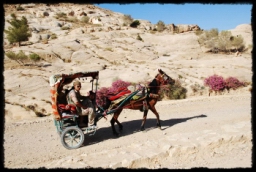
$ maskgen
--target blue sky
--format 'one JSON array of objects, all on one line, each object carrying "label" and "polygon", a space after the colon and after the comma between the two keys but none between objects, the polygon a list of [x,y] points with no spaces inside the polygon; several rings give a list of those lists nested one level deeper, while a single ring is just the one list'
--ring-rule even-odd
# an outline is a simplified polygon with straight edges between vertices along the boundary
[{"label": "blue sky", "polygon": [[154,24],[161,20],[166,24],[170,24],[172,23],[176,25],[179,24],[197,24],[201,29],[208,30],[216,28],[220,31],[233,29],[237,26],[241,24],[251,24],[252,12],[252,4],[201,4],[197,3],[173,4],[162,4],[152,3],[142,4],[138,3],[130,4],[106,4],[93,4],[99,7],[110,10],[115,12],[119,12],[126,15],[130,15],[134,19],[140,19],[147,20]]}]

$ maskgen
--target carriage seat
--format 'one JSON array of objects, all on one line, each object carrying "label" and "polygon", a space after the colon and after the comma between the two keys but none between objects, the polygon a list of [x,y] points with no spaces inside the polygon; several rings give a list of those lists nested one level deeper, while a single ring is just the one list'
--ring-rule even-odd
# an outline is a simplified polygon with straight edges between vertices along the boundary
[{"label": "carriage seat", "polygon": [[77,113],[76,106],[71,104],[58,104],[58,109],[60,113],[62,116],[62,118],[72,118],[75,117],[73,116],[78,117]]}]

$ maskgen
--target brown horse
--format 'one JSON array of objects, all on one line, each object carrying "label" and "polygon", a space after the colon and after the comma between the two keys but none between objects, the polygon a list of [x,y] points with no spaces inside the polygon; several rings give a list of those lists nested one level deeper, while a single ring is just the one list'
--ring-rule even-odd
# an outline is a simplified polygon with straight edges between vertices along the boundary
[{"label": "brown horse", "polygon": [[[160,69],[158,69],[158,73],[152,81],[153,82],[150,82],[146,88],[146,94],[144,97],[140,98],[137,100],[129,100],[124,103],[121,108],[117,108],[111,120],[112,121],[110,121],[113,133],[115,136],[119,136],[119,134],[116,130],[114,124],[117,123],[119,127],[120,132],[121,131],[123,127],[121,123],[118,121],[118,117],[122,111],[123,109],[142,110],[144,111],[143,120],[142,119],[141,129],[139,130],[143,131],[148,112],[148,109],[152,111],[156,116],[157,122],[157,128],[158,126],[161,130],[161,126],[158,112],[156,111],[155,106],[158,100],[160,87],[164,85],[170,84],[174,84],[176,82],[164,72]],[[119,105],[118,104],[113,107],[114,108],[115,108]]]}]

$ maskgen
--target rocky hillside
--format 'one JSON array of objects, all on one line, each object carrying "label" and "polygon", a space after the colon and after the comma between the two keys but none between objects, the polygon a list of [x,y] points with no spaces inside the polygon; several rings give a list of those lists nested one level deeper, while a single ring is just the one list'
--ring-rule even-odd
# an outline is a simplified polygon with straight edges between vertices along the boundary
[{"label": "rocky hillside", "polygon": [[[18,5],[5,5],[5,20],[11,19],[10,14],[14,13],[18,16],[25,16],[28,20],[32,35],[28,41],[23,43],[20,47],[9,44],[4,34],[4,50],[17,52],[21,50],[27,54],[34,53],[38,54],[42,59],[36,66],[22,66],[6,57],[4,59],[4,80],[6,109],[6,113],[9,119],[20,119],[16,112],[20,112],[20,115],[35,116],[34,111],[29,111],[25,107],[33,105],[36,110],[46,114],[51,114],[49,86],[49,76],[53,74],[100,70],[100,87],[108,87],[116,79],[120,79],[132,82],[139,82],[153,79],[158,68],[162,69],[168,74],[175,79],[180,79],[183,86],[188,89],[187,96],[202,95],[207,95],[207,89],[203,87],[203,79],[214,74],[218,74],[224,77],[233,76],[241,80],[250,82],[252,77],[251,64],[251,57],[250,50],[237,57],[233,54],[228,55],[224,54],[214,54],[204,53],[207,51],[198,44],[198,38],[194,32],[201,28],[196,25],[176,25],[170,24],[164,32],[152,31],[156,26],[145,20],[140,20],[141,24],[138,28],[133,28],[123,25],[123,14],[104,9],[99,8],[92,5],[80,4],[21,4],[22,10],[17,11]],[[232,33],[243,36],[247,47],[252,46],[252,33],[251,26],[247,24],[242,24],[231,30]],[[89,23],[81,22],[84,16],[89,16]],[[175,27],[179,27],[180,34],[173,31]],[[9,28],[9,24],[5,22],[5,29]],[[66,13],[66,17],[60,17],[62,13]],[[90,87],[84,86],[86,92]]]}]

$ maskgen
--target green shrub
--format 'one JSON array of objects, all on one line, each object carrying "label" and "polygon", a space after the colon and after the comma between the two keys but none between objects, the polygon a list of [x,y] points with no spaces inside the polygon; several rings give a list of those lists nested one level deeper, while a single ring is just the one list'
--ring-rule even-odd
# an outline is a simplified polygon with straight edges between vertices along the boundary
[{"label": "green shrub", "polygon": [[68,17],[66,20],[66,21],[74,23],[79,21],[78,20],[76,17],[72,16],[73,17]]},{"label": "green shrub", "polygon": [[89,21],[89,17],[88,16],[84,16],[79,20],[83,23],[88,23]]},{"label": "green shrub", "polygon": [[5,53],[6,56],[12,60],[16,61],[17,63],[25,65],[24,64],[24,63],[28,58],[22,50],[20,50],[16,55],[14,52],[10,51]]},{"label": "green shrub", "polygon": [[133,18],[129,15],[124,15],[123,18],[123,22],[124,20],[123,26],[125,26],[129,25],[133,22]]},{"label": "green shrub", "polygon": [[16,9],[18,11],[24,11],[25,9],[19,5]]},{"label": "green shrub", "polygon": [[232,36],[231,31],[221,31],[219,35],[218,36],[217,46],[219,50],[226,52],[230,50],[232,45],[231,42],[231,38]]},{"label": "green shrub", "polygon": [[113,52],[113,49],[110,47],[106,47],[105,49],[106,51],[110,51]]},{"label": "green shrub", "polygon": [[200,35],[198,39],[199,44],[200,44],[208,48],[213,49],[217,47],[218,35],[218,29],[212,29],[208,31],[207,30],[205,31],[201,34]]},{"label": "green shrub", "polygon": [[67,30],[71,29],[67,26],[64,26],[60,28],[63,30]]},{"label": "green shrub", "polygon": [[17,60],[17,56],[16,55],[13,51],[8,51],[10,52],[6,52],[5,54],[9,59],[13,60]]},{"label": "green shrub", "polygon": [[202,30],[198,30],[194,32],[196,33],[195,34],[198,36],[204,33],[203,32]]},{"label": "green shrub", "polygon": [[242,36],[240,35],[235,36],[237,37],[232,36],[231,39],[231,45],[235,47],[236,50],[243,51],[245,49],[244,40]]},{"label": "green shrub", "polygon": [[41,59],[39,55],[35,53],[33,53],[29,55],[29,57],[32,61],[37,62],[41,60],[39,59]]},{"label": "green shrub", "polygon": [[245,48],[244,41],[241,35],[235,36],[237,37],[232,36],[232,35],[231,31],[221,31],[219,34],[218,29],[212,29],[208,31],[207,30],[203,31],[200,34],[196,32],[196,35],[198,35],[198,41],[200,45],[210,49],[210,51],[215,53],[220,52],[229,52],[233,49],[235,48],[236,50],[243,51]]},{"label": "green shrub", "polygon": [[158,21],[157,25],[156,23],[157,27],[157,31],[161,32],[162,31],[165,29],[165,25],[163,21],[159,20],[161,21]]},{"label": "green shrub", "polygon": [[168,85],[161,87],[160,92],[160,98],[159,98],[160,100],[164,98],[165,97],[169,99],[185,99],[186,97],[187,89],[181,86],[181,84],[179,80],[175,80],[175,84],[173,85]]},{"label": "green shrub", "polygon": [[57,12],[55,18],[58,19],[62,19],[67,17],[67,14],[63,12],[59,12],[58,14]]},{"label": "green shrub", "polygon": [[57,39],[57,35],[54,33],[52,34],[51,34],[50,38],[53,39]]},{"label": "green shrub", "polygon": [[27,57],[24,52],[21,50],[20,49],[19,53],[16,54],[19,61],[20,60],[23,64],[24,62],[25,61],[28,59],[28,55]]},{"label": "green shrub", "polygon": [[140,26],[140,22],[137,20],[133,21],[130,25],[130,27],[136,28],[139,24]]},{"label": "green shrub", "polygon": [[136,39],[140,41],[144,41],[143,40],[140,36],[139,34],[138,34]]}]

